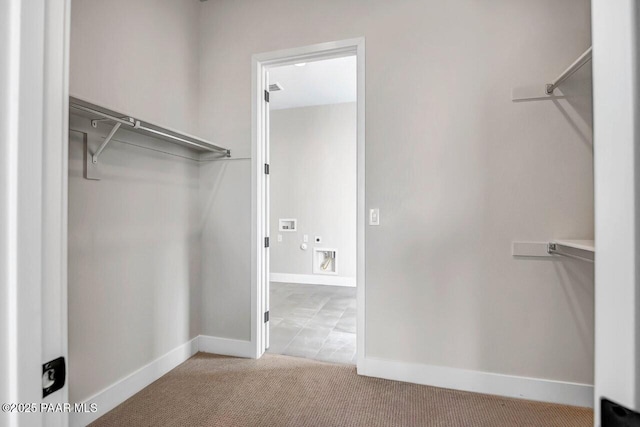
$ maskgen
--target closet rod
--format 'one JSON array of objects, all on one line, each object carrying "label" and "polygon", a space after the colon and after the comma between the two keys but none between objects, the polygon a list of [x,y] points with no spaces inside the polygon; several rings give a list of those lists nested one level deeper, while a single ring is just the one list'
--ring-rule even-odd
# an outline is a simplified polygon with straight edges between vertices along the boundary
[{"label": "closet rod", "polygon": [[546,85],[546,94],[551,95],[557,87],[561,84],[573,74],[592,59],[592,47],[590,47],[575,61],[559,76],[551,83]]},{"label": "closet rod", "polygon": [[[174,141],[204,150],[214,152],[218,152],[225,155],[226,157],[230,157],[230,150],[226,148],[215,145],[205,141],[206,143],[200,143],[197,138],[190,138],[179,136],[175,134],[152,128],[143,124],[139,120],[129,117],[120,118],[104,112],[72,102],[69,107],[79,110],[111,120],[120,124],[124,124],[138,130],[146,132]],[[113,134],[117,128],[114,128]],[[108,142],[109,138],[104,142]]]},{"label": "closet rod", "polygon": [[74,103],[70,103],[70,107],[79,110],[87,112],[92,114],[101,116],[107,119],[115,121],[119,123],[134,127],[135,123],[128,120],[129,118],[124,119],[113,116],[103,112],[99,111]]},{"label": "closet rod", "polygon": [[173,135],[160,131],[141,125],[136,127],[141,130],[155,134],[163,137],[170,138],[177,141],[200,148],[205,149],[210,151],[213,150],[219,151],[229,155],[229,150],[225,148],[221,147],[213,146],[210,147],[201,145],[195,142],[187,140],[177,136]]}]

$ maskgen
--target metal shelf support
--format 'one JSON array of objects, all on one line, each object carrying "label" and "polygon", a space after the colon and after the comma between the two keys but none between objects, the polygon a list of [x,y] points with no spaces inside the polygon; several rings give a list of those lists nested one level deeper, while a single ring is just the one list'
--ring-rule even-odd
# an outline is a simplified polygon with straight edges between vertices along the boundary
[{"label": "metal shelf support", "polygon": [[99,156],[109,143],[122,124],[118,122],[117,122],[103,142],[92,156],[92,162],[95,164],[99,163],[98,162]]},{"label": "metal shelf support", "polygon": [[594,259],[589,258],[570,253],[558,250],[559,244],[555,243],[549,243],[547,247],[547,252],[551,255],[556,255],[575,259],[592,263],[594,262]]},{"label": "metal shelf support", "polygon": [[553,94],[554,90],[561,84],[578,70],[592,59],[592,47],[590,47],[575,61],[557,78],[551,83],[546,85],[546,94],[549,95]]}]

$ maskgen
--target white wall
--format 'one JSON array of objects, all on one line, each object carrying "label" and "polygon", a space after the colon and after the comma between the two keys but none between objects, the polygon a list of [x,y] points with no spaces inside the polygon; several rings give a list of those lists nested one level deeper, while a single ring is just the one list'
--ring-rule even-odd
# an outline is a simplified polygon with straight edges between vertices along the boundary
[{"label": "white wall", "polygon": [[[296,274],[313,275],[313,247],[337,249],[337,277],[356,278],[356,103],[347,103],[277,110],[270,113],[270,162],[271,244],[270,260],[272,273]],[[279,218],[296,218],[298,230],[294,232],[279,232]],[[309,237],[308,250],[300,249],[305,233]],[[322,243],[315,243],[314,236],[322,236]],[[282,235],[282,242],[278,242],[277,235]]]},{"label": "white wall", "polygon": [[[79,402],[200,334],[200,230],[199,167],[196,161],[136,148],[116,141],[110,144],[99,159],[107,174],[100,182],[83,179],[83,149],[81,135],[72,131],[70,140],[69,185],[69,370],[70,402]],[[198,44],[198,12],[201,4],[196,0],[153,0],[123,1],[74,0],[72,6],[70,87],[72,94],[153,122],[191,132],[197,132]],[[174,153],[193,156],[191,152],[163,142],[134,136],[121,129],[115,140],[145,144]],[[74,117],[70,128],[95,134],[86,121]],[[111,129],[105,124],[99,128],[99,139]]]},{"label": "white wall", "polygon": [[598,202],[596,209],[596,248],[597,252],[595,324],[596,362],[595,370],[596,426],[600,425],[599,400],[604,397],[640,412],[640,317],[638,313],[640,298],[638,245],[640,244],[638,202],[640,198],[640,188],[638,179],[640,164],[639,135],[640,113],[638,109],[638,100],[640,96],[638,59],[640,10],[637,3],[632,0],[613,2],[593,0],[594,63],[595,167],[595,195]]},{"label": "white wall", "polygon": [[[382,226],[366,230],[367,279],[366,352],[369,357],[585,383],[593,382],[593,267],[572,261],[515,260],[509,255],[512,240],[548,240],[561,237],[593,237],[591,119],[588,84],[575,83],[567,88],[586,97],[554,102],[511,103],[511,87],[545,82],[557,75],[590,44],[588,0],[552,1],[502,0],[493,2],[427,1],[372,2],[288,0],[260,3],[230,1],[119,1],[75,0],[72,13],[71,93],[146,119],[196,133],[230,147],[236,160],[207,162],[200,167],[198,224],[202,229],[202,334],[245,340],[250,338],[250,226],[251,54],[364,35],[367,45],[367,208],[380,207]],[[180,184],[190,181],[192,169],[178,162]],[[115,166],[127,159],[113,158]]]},{"label": "white wall", "polygon": [[[200,240],[199,169],[197,162],[127,145],[117,141],[140,143],[151,140],[122,131],[101,155],[100,160],[104,175],[100,182],[83,178],[84,164],[83,136],[77,130],[96,136],[87,120],[73,116],[71,124],[69,175],[69,270],[68,278],[69,318],[69,384],[71,402],[80,402],[199,334],[200,326]],[[175,150],[171,144],[163,144],[157,140],[150,143],[156,148]],[[106,136],[109,126],[99,128],[101,137]]]},{"label": "white wall", "polygon": [[241,192],[236,191],[236,186],[246,187],[250,188],[250,161],[232,152],[233,160],[204,162],[200,166],[200,185],[202,240],[202,335],[249,340],[248,335],[251,323],[250,312],[243,309],[245,304],[250,301],[250,269],[251,261],[248,252],[251,235],[248,217],[251,207],[250,198]]},{"label": "white wall", "polygon": [[[327,2],[289,0],[255,3],[223,0],[202,4],[200,127],[204,136],[227,143],[237,155],[249,153],[251,137],[251,54],[361,36],[366,37],[366,145],[366,208],[380,207],[382,226],[366,229],[366,354],[370,357],[583,383],[593,382],[593,267],[579,262],[516,260],[510,256],[511,241],[593,236],[593,205],[590,95],[588,82],[573,88],[585,98],[552,102],[511,103],[511,87],[535,83],[543,84],[557,75],[590,45],[590,10],[588,0],[554,1],[501,0],[492,2],[438,1],[361,2],[336,0]],[[203,197],[217,207],[204,219],[209,227],[204,239],[203,306],[203,330],[210,334],[245,340],[250,338],[250,208],[250,169],[248,160],[213,164],[203,176]]]},{"label": "white wall", "polygon": [[72,0],[71,24],[70,93],[74,95],[148,121],[192,133],[197,133],[199,64],[198,59],[198,14],[200,9],[198,0],[111,0],[107,2],[98,0]]}]

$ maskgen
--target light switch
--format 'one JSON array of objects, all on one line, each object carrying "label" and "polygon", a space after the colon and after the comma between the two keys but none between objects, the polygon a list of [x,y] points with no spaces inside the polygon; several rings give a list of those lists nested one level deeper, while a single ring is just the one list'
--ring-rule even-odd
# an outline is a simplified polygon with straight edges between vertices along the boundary
[{"label": "light switch", "polygon": [[303,236],[303,241],[304,243],[308,243],[308,236],[309,235],[305,234]]},{"label": "light switch", "polygon": [[282,242],[283,241],[283,237],[282,234],[278,234],[277,236],[277,240],[278,242]]},{"label": "light switch", "polygon": [[380,224],[379,209],[377,208],[373,208],[375,209],[370,209],[369,216],[369,225],[373,226],[377,226]]}]

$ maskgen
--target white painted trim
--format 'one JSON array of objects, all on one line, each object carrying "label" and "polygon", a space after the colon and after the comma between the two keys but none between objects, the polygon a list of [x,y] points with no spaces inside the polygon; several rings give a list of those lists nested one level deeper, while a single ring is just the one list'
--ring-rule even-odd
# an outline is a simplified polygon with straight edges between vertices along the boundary
[{"label": "white painted trim", "polygon": [[99,411],[93,413],[89,412],[85,413],[72,413],[70,417],[70,426],[84,426],[94,421],[161,377],[191,357],[198,352],[199,342],[198,336],[172,350],[101,391],[84,401],[87,405],[96,404]]},{"label": "white painted trim", "polygon": [[601,425],[600,400],[606,398],[635,411],[640,411],[640,226],[638,220],[640,213],[640,152],[640,61],[638,53],[640,46],[640,2],[632,0],[620,1],[592,0],[593,77],[593,105],[595,232],[597,251],[595,270],[595,398],[594,425]]},{"label": "white painted trim", "polygon": [[263,238],[268,235],[268,230],[263,230],[260,212],[264,211],[264,180],[263,167],[265,156],[263,148],[262,131],[264,80],[265,71],[270,67],[355,55],[357,59],[357,214],[357,342],[358,365],[365,354],[365,201],[365,39],[361,37],[352,39],[318,44],[296,48],[276,51],[252,55],[252,196],[251,306],[251,342],[254,350],[253,357],[260,357],[263,352],[263,310],[262,303],[264,299],[262,294],[267,285],[262,274],[265,268],[262,264]]},{"label": "white painted trim", "polygon": [[255,358],[254,353],[255,350],[252,341],[230,339],[217,337],[200,335],[198,338],[198,345],[199,351],[207,353],[230,356],[249,358]]},{"label": "white painted trim", "polygon": [[365,161],[366,157],[365,131],[366,127],[365,97],[366,91],[365,84],[366,80],[365,73],[365,38],[360,38],[356,46],[357,66],[357,186],[358,190],[357,199],[357,271],[356,275],[357,283],[357,326],[356,330],[357,350],[357,365],[363,363],[366,353],[365,337],[366,315],[365,305],[366,297],[365,291],[366,277],[365,234],[367,216],[365,191],[366,183]]},{"label": "white painted trim", "polygon": [[371,358],[365,358],[358,363],[358,374],[368,376],[451,389],[539,401],[587,407],[593,407],[593,386],[584,384],[498,374],[453,368],[394,361]]},{"label": "white painted trim", "polygon": [[[10,97],[15,103],[10,109],[7,167],[9,174],[9,225],[8,252],[9,318],[6,324],[11,334],[9,368],[9,402],[40,402],[42,398],[41,366],[43,345],[42,327],[43,254],[43,200],[44,128],[45,100],[44,72],[46,52],[44,45],[46,6],[42,1],[12,2],[14,17],[11,45],[12,69],[11,84]],[[26,423],[23,414],[9,413],[9,425],[16,426]],[[37,413],[29,425],[41,426],[45,417]]]},{"label": "white painted trim", "polygon": [[[5,379],[0,390],[4,402],[39,402],[42,395],[41,374],[36,368],[41,362],[41,250],[41,201],[39,196],[42,187],[41,158],[43,141],[42,118],[43,102],[42,79],[44,50],[40,41],[44,36],[42,25],[38,26],[37,21],[43,22],[44,5],[33,2],[27,3],[13,1],[4,3],[0,10],[3,14],[3,53],[2,98],[0,108],[2,132],[0,182],[2,216],[1,255],[2,281],[2,327],[5,338],[0,347],[3,354],[0,376]],[[19,426],[20,414],[13,412],[0,414],[0,425]],[[42,414],[35,414],[29,421],[35,426],[42,426]],[[29,110],[33,111],[32,122],[27,119]]]},{"label": "white painted trim", "polygon": [[[3,164],[0,168],[0,273],[0,293],[3,330],[0,334],[0,376],[4,379],[0,397],[5,402],[60,403],[68,401],[67,386],[43,399],[40,365],[54,357],[67,356],[66,263],[66,160],[67,134],[66,101],[68,94],[68,45],[70,0],[3,1],[0,11],[3,29],[0,33],[0,43],[3,57],[0,61],[0,92],[3,96],[0,102],[0,154]],[[23,414],[13,412],[0,415],[0,425],[61,426],[67,425],[67,414]]]},{"label": "white painted trim", "polygon": [[[42,301],[49,302],[42,305],[42,363],[63,356],[68,362],[68,298],[67,289],[68,193],[69,89],[70,14],[71,0],[47,0],[45,11],[45,47],[44,104],[43,127],[44,131],[43,168],[43,250],[43,277],[47,278],[43,284]],[[69,425],[69,414],[64,412],[54,413],[43,417],[43,427],[61,427]],[[62,389],[42,400],[52,405],[69,402],[69,388],[68,380]]]},{"label": "white painted trim", "polygon": [[262,150],[258,148],[261,142],[262,116],[262,107],[261,103],[263,90],[263,73],[262,66],[254,55],[252,61],[252,118],[251,173],[251,209],[252,213],[251,230],[251,314],[251,340],[253,347],[253,357],[258,358],[263,354],[262,343],[261,305],[262,287],[262,239],[264,234],[258,212],[264,209],[261,191],[263,181],[262,170],[264,162]]},{"label": "white painted trim", "polygon": [[323,285],[349,287],[356,287],[356,277],[345,277],[325,275],[298,274],[280,273],[270,272],[270,282],[291,283],[304,284]]}]

